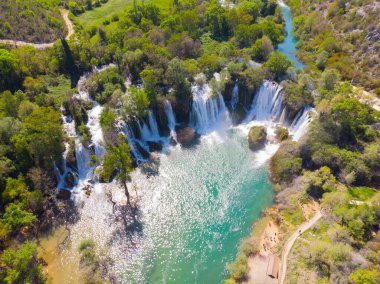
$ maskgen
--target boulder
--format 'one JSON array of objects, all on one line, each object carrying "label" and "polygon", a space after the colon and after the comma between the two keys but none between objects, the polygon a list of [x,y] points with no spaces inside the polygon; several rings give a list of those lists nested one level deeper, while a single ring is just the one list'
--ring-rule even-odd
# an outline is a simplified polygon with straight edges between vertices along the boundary
[{"label": "boulder", "polygon": [[160,142],[148,141],[146,142],[148,145],[151,153],[152,152],[158,152],[162,151],[163,147],[162,143]]},{"label": "boulder", "polygon": [[183,125],[176,128],[177,136],[177,140],[182,146],[187,147],[192,145],[196,139],[197,137],[197,135],[194,129],[187,125]]},{"label": "boulder", "polygon": [[60,189],[57,195],[57,198],[60,199],[65,200],[69,200],[71,196],[71,191],[69,190],[64,189]]},{"label": "boulder", "polygon": [[75,173],[69,172],[68,172],[65,178],[65,185],[70,188],[74,187],[74,186],[76,183],[76,178],[74,174]]},{"label": "boulder", "polygon": [[265,144],[267,140],[267,133],[265,127],[261,126],[252,126],[250,130],[248,135],[248,139],[249,147],[252,151],[260,150],[260,149],[264,148]]}]

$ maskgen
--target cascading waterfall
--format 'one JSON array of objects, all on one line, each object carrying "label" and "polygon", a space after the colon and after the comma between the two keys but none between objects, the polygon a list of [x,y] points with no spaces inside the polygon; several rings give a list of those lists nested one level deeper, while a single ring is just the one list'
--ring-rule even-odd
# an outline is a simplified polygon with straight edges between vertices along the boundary
[{"label": "cascading waterfall", "polygon": [[118,124],[117,122],[118,128],[122,134],[124,134],[127,140],[131,150],[131,152],[137,163],[138,164],[139,164],[146,161],[146,160],[142,155],[138,149],[137,144],[138,142],[140,146],[142,146],[139,140],[135,138],[133,131],[127,123],[120,119],[119,118]]},{"label": "cascading waterfall", "polygon": [[308,128],[309,124],[311,120],[310,114],[314,111],[311,107],[307,106],[306,106],[301,110],[300,110],[295,118],[289,128],[290,133],[293,135],[293,139],[297,141],[305,134]]},{"label": "cascading waterfall", "polygon": [[[58,182],[57,186],[58,190],[61,189],[66,189],[68,188],[65,183],[66,183],[65,179],[69,173],[73,173],[73,170],[71,168],[67,167],[67,156],[70,150],[70,145],[67,141],[63,144],[65,145],[65,149],[62,155],[62,160],[61,167],[59,168],[55,165],[54,167]],[[68,138],[75,138],[76,136],[75,126],[75,122],[71,116],[70,115],[66,115],[66,117],[63,113],[65,112],[65,109],[62,105],[61,110],[62,114],[61,116],[63,123],[64,132]]]},{"label": "cascading waterfall", "polygon": [[237,82],[236,82],[232,92],[232,95],[231,102],[230,102],[232,110],[235,110],[239,101],[239,87]]},{"label": "cascading waterfall", "polygon": [[176,141],[177,141],[177,138],[175,128],[177,124],[176,121],[174,113],[171,105],[169,101],[165,99],[164,104],[165,112],[167,117],[168,123],[168,127],[170,131],[170,137]]},{"label": "cascading waterfall", "polygon": [[222,124],[226,125],[225,122],[229,122],[229,115],[222,96],[220,93],[214,95],[212,89],[209,84],[204,84],[201,86],[197,85],[193,85],[192,88],[193,99],[192,110],[190,116],[190,122],[192,127],[200,134],[205,134],[211,131],[218,129]]},{"label": "cascading waterfall", "polygon": [[265,81],[254,98],[250,109],[246,117],[243,122],[246,124],[252,121],[264,123],[269,127],[273,129],[273,123],[277,123],[284,126],[290,125],[289,130],[294,140],[300,139],[307,129],[310,121],[310,114],[313,109],[307,105],[299,111],[296,116],[291,122],[287,121],[287,108],[284,104],[283,99],[283,88],[275,82],[271,81]]},{"label": "cascading waterfall", "polygon": [[258,92],[255,96],[252,103],[251,107],[243,123],[247,123],[253,120],[258,121],[273,121],[277,122],[281,116],[283,110],[283,106],[282,87],[275,82],[265,80]]},{"label": "cascading waterfall", "polygon": [[145,141],[161,141],[163,140],[159,133],[158,126],[156,119],[152,111],[150,109],[148,112],[148,123],[143,123],[143,125],[142,126],[139,122],[139,128],[142,140]]}]

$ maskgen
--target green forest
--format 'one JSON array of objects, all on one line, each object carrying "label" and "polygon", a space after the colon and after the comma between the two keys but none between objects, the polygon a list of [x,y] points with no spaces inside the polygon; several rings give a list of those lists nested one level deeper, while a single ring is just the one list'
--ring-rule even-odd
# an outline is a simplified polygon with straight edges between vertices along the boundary
[{"label": "green forest", "polygon": [[[84,191],[84,199],[94,196],[97,183],[120,187],[120,194],[127,201],[119,204],[112,190],[105,194],[125,236],[133,235],[141,210],[137,190],[133,184],[134,172],[141,171],[149,176],[171,174],[155,169],[156,154],[166,155],[166,148],[178,143],[186,151],[191,151],[204,141],[194,119],[194,108],[199,104],[195,92],[206,85],[210,87],[209,101],[216,101],[220,96],[227,106],[204,102],[207,113],[202,115],[212,121],[214,108],[227,110],[232,128],[244,124],[246,115],[255,103],[264,108],[269,102],[256,99],[268,81],[278,86],[277,93],[281,95],[281,112],[277,119],[274,134],[263,126],[250,126],[241,144],[248,143],[251,152],[264,151],[266,143],[278,146],[265,165],[275,196],[272,204],[257,214],[250,235],[234,240],[234,255],[224,259],[225,273],[217,278],[197,279],[198,283],[220,283],[220,277],[223,283],[260,283],[251,276],[250,260],[262,250],[260,238],[269,219],[279,228],[280,241],[270,251],[281,258],[287,239],[307,220],[304,209],[316,203],[315,212],[322,212],[322,218],[295,241],[287,261],[288,266],[284,283],[334,283],[375,284],[380,282],[380,108],[379,4],[372,0],[328,1],[289,0],[298,59],[306,66],[301,70],[277,48],[287,37],[281,3],[274,0],[243,0],[227,1],[205,0],[132,1],[102,0],[8,0],[0,2],[0,193],[0,283],[62,283],[49,272],[49,260],[40,252],[43,238],[63,226],[70,234],[79,218],[82,206],[74,200]],[[80,240],[79,247],[71,248],[79,258],[80,283],[140,283],[137,279],[124,278],[113,270],[114,261],[93,237]],[[306,110],[310,112],[305,133],[295,140],[292,121],[297,122]],[[68,39],[64,39],[69,30],[61,11],[68,11],[76,33]],[[155,277],[145,283],[187,283],[174,278],[160,279]],[[205,173],[206,183],[217,199],[219,186],[210,184],[213,176]],[[5,40],[24,41],[26,45],[14,46]],[[102,133],[102,142],[97,144],[94,129]],[[52,43],[52,47],[40,48],[32,44]],[[174,126],[168,113],[168,103],[175,118]],[[160,137],[157,142],[150,137],[157,132]],[[238,103],[232,103],[237,90]],[[82,168],[89,172],[82,178]],[[100,128],[93,127],[98,120]]]}]

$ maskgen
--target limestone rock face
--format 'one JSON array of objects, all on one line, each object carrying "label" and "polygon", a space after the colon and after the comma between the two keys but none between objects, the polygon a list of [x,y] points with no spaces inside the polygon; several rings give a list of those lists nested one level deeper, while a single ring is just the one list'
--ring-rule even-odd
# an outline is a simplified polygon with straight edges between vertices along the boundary
[{"label": "limestone rock face", "polygon": [[185,125],[187,126],[181,126],[177,127],[176,131],[177,133],[177,140],[182,146],[187,147],[191,145],[195,140],[197,137],[197,135],[195,131],[192,127]]},{"label": "limestone rock face", "polygon": [[267,140],[267,133],[265,127],[261,126],[252,126],[250,130],[248,135],[248,139],[249,147],[252,151],[256,151],[261,149],[264,148],[265,144]]}]

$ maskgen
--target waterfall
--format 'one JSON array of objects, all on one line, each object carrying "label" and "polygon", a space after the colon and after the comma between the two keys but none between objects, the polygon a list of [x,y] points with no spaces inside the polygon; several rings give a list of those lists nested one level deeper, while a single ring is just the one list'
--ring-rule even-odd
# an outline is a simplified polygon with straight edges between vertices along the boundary
[{"label": "waterfall", "polygon": [[[54,170],[56,174],[58,182],[57,185],[58,190],[63,188],[67,188],[65,183],[66,183],[65,179],[68,174],[73,172],[73,170],[67,167],[67,156],[70,150],[70,145],[67,141],[63,144],[65,145],[65,149],[62,155],[62,162],[60,168],[54,163]],[[60,109],[61,111],[61,116],[63,123],[63,128],[65,133],[68,138],[76,138],[75,122],[71,116],[69,115],[64,115],[65,111],[66,111],[64,107],[62,105]]]},{"label": "waterfall", "polygon": [[164,104],[165,112],[167,117],[168,123],[168,127],[170,130],[170,137],[174,139],[176,142],[176,133],[175,128],[177,124],[176,121],[174,113],[171,105],[169,101],[165,99]]},{"label": "waterfall", "polygon": [[148,112],[148,123],[143,123],[143,125],[142,126],[140,122],[139,124],[139,128],[142,140],[145,141],[159,141],[163,140],[159,133],[158,126],[156,119],[152,111],[150,109]]},{"label": "waterfall", "polygon": [[277,123],[284,126],[290,125],[289,130],[292,135],[294,140],[300,139],[307,129],[310,122],[310,115],[313,110],[310,106],[306,106],[299,111],[293,121],[287,121],[288,112],[287,108],[284,104],[283,97],[283,88],[275,82],[269,81],[265,81],[254,98],[250,109],[246,117],[243,122],[246,124],[252,121],[252,120],[268,124]]},{"label": "waterfall", "polygon": [[131,152],[137,163],[138,164],[139,164],[145,161],[145,159],[142,155],[138,149],[137,142],[141,146],[142,146],[138,139],[136,139],[132,130],[128,124],[122,120],[120,118],[117,125],[119,129],[122,134],[124,134],[130,147],[131,151]]},{"label": "waterfall", "polygon": [[237,82],[236,82],[232,92],[232,96],[230,104],[231,104],[231,108],[234,110],[236,109],[239,99],[239,87]]},{"label": "waterfall", "polygon": [[282,87],[275,82],[269,81],[264,81],[258,92],[255,96],[252,103],[251,107],[244,121],[242,122],[247,123],[253,120],[260,121],[279,121],[283,110],[283,104]]},{"label": "waterfall", "polygon": [[220,127],[224,123],[230,123],[228,111],[225,105],[223,97],[219,92],[215,97],[209,84],[204,84],[203,86],[193,85],[192,88],[193,99],[192,110],[190,114],[190,122],[192,127],[200,134],[204,134],[211,131],[215,130]]},{"label": "waterfall", "polygon": [[309,124],[311,120],[311,114],[313,111],[312,107],[306,106],[304,108],[299,111],[289,128],[290,133],[292,134],[294,140],[298,140],[304,135],[308,128]]},{"label": "waterfall", "polygon": [[100,117],[103,110],[103,107],[98,104],[98,103],[93,101],[94,105],[92,109],[88,111],[88,121],[86,125],[88,127],[91,134],[92,139],[91,139],[94,146],[94,153],[99,159],[103,156],[106,151],[104,147],[105,142],[104,139],[102,129],[100,123]]}]

